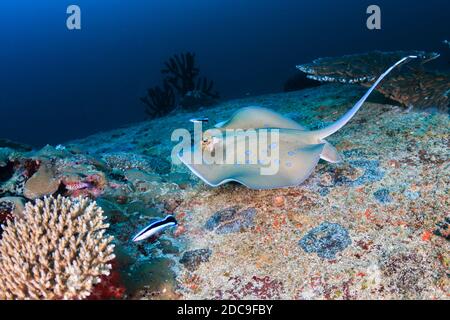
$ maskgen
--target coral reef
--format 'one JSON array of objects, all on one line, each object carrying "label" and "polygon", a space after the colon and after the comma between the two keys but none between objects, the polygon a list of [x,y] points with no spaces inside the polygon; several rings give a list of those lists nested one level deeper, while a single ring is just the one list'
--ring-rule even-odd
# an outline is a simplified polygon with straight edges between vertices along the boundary
[{"label": "coral reef", "polygon": [[378,88],[378,91],[387,97],[406,106],[412,106],[420,109],[431,108],[435,107],[442,111],[447,112],[450,104],[449,92],[450,88],[450,73],[418,69],[416,70],[411,70],[389,80]]},{"label": "coral reef", "polygon": [[285,82],[283,86],[283,90],[284,92],[288,92],[300,90],[319,86],[322,82],[312,79],[308,78],[308,77],[305,73],[299,72],[289,77]]},{"label": "coral reef", "polygon": [[56,177],[56,173],[53,166],[49,164],[42,164],[36,173],[34,173],[32,177],[25,182],[23,193],[25,197],[29,199],[33,199],[42,198],[43,196],[50,195],[54,194],[58,189],[60,184],[60,180]]},{"label": "coral reef", "polygon": [[112,237],[105,235],[105,229],[109,227],[104,222],[103,211],[94,203],[85,198],[70,199],[61,197],[56,198],[50,197],[43,200],[37,200],[35,206],[30,203],[26,205],[23,218],[19,218],[7,224],[0,242],[0,299],[82,299],[89,296],[94,285],[99,283],[101,275],[108,275],[111,268],[109,262],[114,258],[112,241]]},{"label": "coral reef", "polygon": [[[109,275],[100,276],[102,282],[94,285],[88,298],[99,299],[402,299],[447,299],[450,291],[448,237],[450,199],[448,189],[450,182],[448,135],[450,120],[447,114],[405,109],[383,102],[368,102],[339,134],[329,140],[344,157],[339,164],[319,163],[314,173],[302,184],[296,187],[271,190],[251,190],[233,183],[213,189],[194,176],[184,167],[170,162],[173,144],[169,142],[173,130],[177,128],[192,128],[189,119],[199,116],[198,112],[175,112],[163,117],[100,133],[56,147],[47,146],[39,150],[23,151],[8,147],[0,150],[0,213],[8,225],[12,226],[24,200],[24,185],[42,166],[49,167],[60,184],[54,194],[72,198],[81,195],[94,199],[109,221],[108,233],[114,237],[116,259],[107,262],[113,265]],[[366,89],[359,86],[331,83],[304,90],[228,101],[203,109],[201,115],[210,119],[205,128],[229,117],[242,106],[257,105],[273,108],[310,128],[326,126],[348,110]],[[172,213],[179,223],[178,227],[167,231],[155,242],[134,243],[129,240],[145,225]],[[299,243],[305,237],[305,250]],[[321,226],[321,233],[312,233]]]},{"label": "coral reef", "polygon": [[297,68],[308,75],[308,78],[324,82],[357,83],[367,86],[371,85],[377,75],[383,72],[392,62],[405,55],[415,55],[419,57],[421,61],[404,67],[401,71],[397,71],[380,85],[376,90],[383,94],[383,95],[408,107],[412,106],[418,109],[422,109],[434,107],[447,113],[450,101],[448,95],[448,91],[450,87],[450,74],[447,73],[424,69],[424,64],[439,57],[438,53],[428,53],[421,51],[407,51],[385,52],[376,51],[363,54],[351,55],[332,58],[320,58],[308,64],[298,65]]},{"label": "coral reef", "polygon": [[[403,57],[413,55],[418,56],[421,60],[417,64],[422,65],[427,62],[438,58],[440,54],[434,53],[429,53],[421,51],[402,51],[388,52],[375,51],[367,53],[347,55],[339,57],[328,57],[316,59],[312,63],[297,65],[296,68],[307,74],[309,78],[319,81],[330,82],[351,83],[361,83],[374,80],[380,74],[384,72],[386,68]],[[409,68],[412,65],[408,64]]]}]

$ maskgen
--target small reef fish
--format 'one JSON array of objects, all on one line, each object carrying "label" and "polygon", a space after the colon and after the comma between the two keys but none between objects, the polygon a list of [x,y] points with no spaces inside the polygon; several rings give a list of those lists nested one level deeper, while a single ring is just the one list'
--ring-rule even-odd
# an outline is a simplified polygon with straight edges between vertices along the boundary
[{"label": "small reef fish", "polygon": [[[223,154],[227,154],[227,149],[230,154],[251,154],[245,143],[245,135],[239,135],[238,131],[253,129],[258,134],[267,130],[267,128],[278,129],[279,133],[278,143],[273,144],[279,153],[275,162],[278,166],[276,173],[269,175],[261,175],[261,168],[265,167],[265,163],[256,163],[234,164],[195,162],[178,154],[179,158],[192,172],[209,185],[215,187],[231,181],[240,183],[251,189],[272,189],[299,185],[309,177],[320,159],[333,163],[341,162],[341,157],[336,149],[324,139],[336,132],[349,122],[380,82],[395,68],[408,60],[417,58],[417,56],[406,56],[394,64],[383,73],[378,78],[359,101],[337,121],[326,127],[316,130],[309,130],[293,120],[266,108],[258,107],[246,107],[239,110],[228,120],[219,123],[215,126],[217,130],[208,137],[207,132],[203,135],[200,147],[198,143],[192,147],[191,154],[195,154],[195,150],[209,151],[211,155],[223,150]],[[232,131],[231,139],[223,140],[224,132]],[[244,141],[237,150],[235,141]]]},{"label": "small reef fish", "polygon": [[66,182],[65,184],[65,188],[70,191],[74,191],[89,188],[93,186],[89,183],[85,182]]},{"label": "small reef fish", "polygon": [[176,226],[178,224],[174,216],[173,215],[169,215],[165,217],[165,218],[154,221],[144,228],[139,232],[132,238],[132,241],[135,242],[141,241],[149,238],[153,238],[154,239],[164,231],[165,229]]},{"label": "small reef fish", "polygon": [[207,122],[210,120],[206,117],[202,117],[204,118],[196,118],[190,119],[190,122],[195,122],[193,123],[198,122]]}]

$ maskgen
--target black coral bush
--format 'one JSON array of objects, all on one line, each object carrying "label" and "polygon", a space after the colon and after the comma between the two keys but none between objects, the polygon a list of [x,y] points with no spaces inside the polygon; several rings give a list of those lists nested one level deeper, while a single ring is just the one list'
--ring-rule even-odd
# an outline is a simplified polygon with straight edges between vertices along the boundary
[{"label": "black coral bush", "polygon": [[178,104],[185,109],[194,109],[203,106],[207,106],[215,103],[219,96],[218,92],[214,90],[214,82],[204,77],[200,77],[200,71],[195,62],[195,54],[190,52],[185,53],[176,54],[168,59],[164,64],[164,68],[160,71],[164,76],[162,89],[158,86],[147,89],[147,96],[141,97],[141,101],[146,105],[145,111],[150,118],[154,118],[163,116],[174,110]]}]

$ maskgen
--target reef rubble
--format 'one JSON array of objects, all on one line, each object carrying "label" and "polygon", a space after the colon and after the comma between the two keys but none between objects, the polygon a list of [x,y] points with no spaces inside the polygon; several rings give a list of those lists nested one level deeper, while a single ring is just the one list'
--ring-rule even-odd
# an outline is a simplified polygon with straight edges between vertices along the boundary
[{"label": "reef rubble", "polygon": [[[83,197],[94,199],[107,218],[107,233],[113,237],[115,259],[111,263],[111,273],[92,289],[90,298],[138,299],[448,299],[450,290],[448,227],[450,172],[449,116],[443,113],[407,110],[399,106],[367,102],[348,125],[328,140],[343,154],[343,162],[336,164],[320,162],[308,180],[296,187],[271,190],[250,190],[241,185],[227,184],[213,189],[191,174],[185,166],[171,162],[171,132],[178,128],[193,129],[190,119],[200,115],[210,119],[206,127],[228,118],[236,110],[247,105],[258,105],[274,109],[309,127],[327,125],[346,112],[365,91],[362,87],[345,84],[326,84],[303,90],[228,101],[194,112],[184,111],[58,145],[33,151],[15,144],[0,145],[0,223],[6,223],[22,212],[24,203],[46,196]],[[155,241],[131,242],[132,236],[153,219],[162,217],[173,213],[180,224]]]}]

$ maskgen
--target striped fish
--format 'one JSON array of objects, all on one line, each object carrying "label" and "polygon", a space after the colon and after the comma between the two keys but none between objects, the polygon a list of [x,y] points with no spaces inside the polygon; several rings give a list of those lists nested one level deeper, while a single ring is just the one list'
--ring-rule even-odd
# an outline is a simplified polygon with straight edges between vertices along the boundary
[{"label": "striped fish", "polygon": [[190,119],[190,122],[195,122],[193,123],[198,122],[207,122],[210,120],[206,117],[202,117],[204,118],[196,118]]},{"label": "striped fish", "polygon": [[144,228],[139,232],[132,238],[132,241],[135,242],[141,241],[151,237],[156,237],[164,231],[165,229],[176,226],[178,224],[174,216],[173,215],[169,215],[165,217],[165,218],[154,221]]}]

